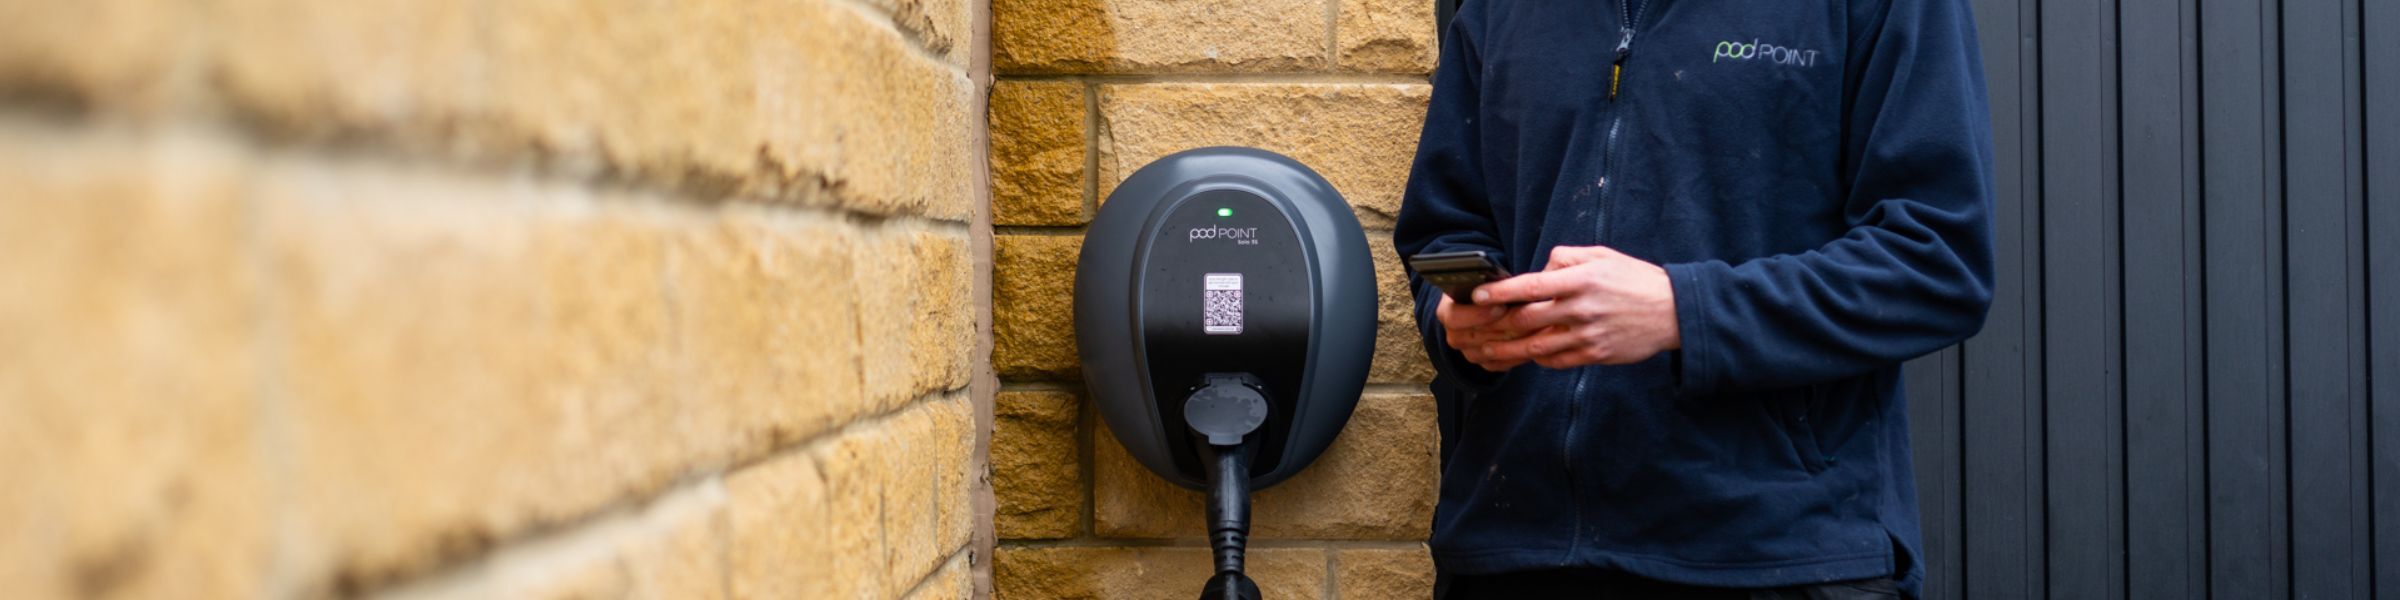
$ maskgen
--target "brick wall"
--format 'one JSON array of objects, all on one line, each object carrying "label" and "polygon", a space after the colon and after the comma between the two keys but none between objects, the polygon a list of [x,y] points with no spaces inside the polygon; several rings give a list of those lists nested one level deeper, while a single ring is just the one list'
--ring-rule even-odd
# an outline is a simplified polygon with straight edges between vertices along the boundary
[{"label": "brick wall", "polygon": [[1431,2],[1411,0],[1264,0],[1240,3],[1127,0],[992,0],[994,84],[990,100],[992,211],[995,232],[993,365],[1001,379],[990,450],[999,539],[993,581],[1001,598],[1180,598],[1194,595],[1210,570],[1199,497],[1150,475],[1118,446],[1083,398],[1074,345],[1070,294],[1079,239],[1099,200],[1141,164],[1176,151],[1205,145],[1253,145],[1293,156],[1324,174],[1355,207],[1378,261],[1382,324],[1369,387],[1343,436],[1309,470],[1257,496],[1250,570],[1271,598],[1385,598],[1430,596],[1430,561],[1424,547],[1435,495],[1437,437],[1432,402],[1422,385],[1430,376],[1409,313],[1410,303],[1389,235],[1424,108],[1436,49]]},{"label": "brick wall", "polygon": [[975,0],[582,1],[359,0],[0,0],[0,481],[0,594],[11,598],[562,597],[711,598],[966,597],[978,586],[979,406],[971,391],[984,298],[975,258],[983,249],[981,48]]}]

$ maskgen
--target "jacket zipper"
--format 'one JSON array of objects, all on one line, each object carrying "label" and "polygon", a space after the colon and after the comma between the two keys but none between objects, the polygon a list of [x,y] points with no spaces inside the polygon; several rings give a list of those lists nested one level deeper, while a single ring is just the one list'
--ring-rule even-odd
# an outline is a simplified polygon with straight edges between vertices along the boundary
[{"label": "jacket zipper", "polygon": [[1567,418],[1561,445],[1561,460],[1569,490],[1573,516],[1569,549],[1564,562],[1570,565],[1574,564],[1582,541],[1582,524],[1584,504],[1574,465],[1574,445],[1576,425],[1580,418],[1580,406],[1585,394],[1591,367],[1578,367],[1576,373],[1576,382],[1573,396],[1568,399]]},{"label": "jacket zipper", "polygon": [[1624,62],[1630,55],[1631,45],[1635,32],[1631,26],[1622,28],[1622,36],[1619,44],[1616,48],[1612,66],[1611,80],[1608,97],[1612,103],[1617,97],[1622,76]]},{"label": "jacket zipper", "polygon": [[[1614,151],[1622,124],[1622,107],[1616,106],[1625,61],[1629,58],[1636,31],[1636,20],[1644,14],[1651,0],[1642,0],[1641,9],[1637,11],[1630,6],[1635,0],[1619,0],[1621,36],[1612,61],[1608,95],[1610,124],[1604,140],[1600,203],[1597,212],[1600,240],[1606,242],[1610,198],[1614,195],[1611,184],[1614,167]],[[1583,503],[1574,465],[1575,429],[1581,418],[1580,409],[1585,397],[1592,367],[1578,368],[1573,398],[1569,398],[1566,423],[1561,446],[1561,460],[1575,509],[1567,560],[1571,565],[1579,552],[1582,540]]]},{"label": "jacket zipper", "polygon": [[1637,32],[1636,24],[1646,11],[1649,2],[1644,0],[1639,11],[1628,8],[1634,0],[1620,0],[1621,28],[1619,42],[1615,49],[1607,98],[1609,103],[1610,123],[1603,142],[1601,190],[1597,212],[1597,233],[1602,244],[1610,239],[1610,219],[1616,181],[1614,175],[1618,141],[1622,127],[1624,107],[1615,105],[1619,100],[1622,77],[1625,65],[1631,54]]}]

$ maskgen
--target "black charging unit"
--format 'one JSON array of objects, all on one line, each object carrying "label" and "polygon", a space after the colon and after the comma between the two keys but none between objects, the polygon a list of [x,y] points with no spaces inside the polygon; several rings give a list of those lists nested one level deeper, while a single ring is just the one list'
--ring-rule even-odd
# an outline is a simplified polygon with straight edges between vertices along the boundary
[{"label": "black charging unit", "polygon": [[1315,172],[1288,157],[1253,148],[1213,147],[1175,153],[1138,169],[1106,198],[1086,235],[1077,266],[1074,306],[1079,351],[1090,398],[1128,453],[1167,481],[1208,494],[1206,528],[1216,559],[1216,573],[1204,586],[1203,600],[1259,599],[1259,589],[1242,572],[1249,521],[1249,493],[1289,478],[1320,455],[1345,425],[1363,388],[1376,331],[1377,295],[1371,257],[1358,221],[1333,187]]}]

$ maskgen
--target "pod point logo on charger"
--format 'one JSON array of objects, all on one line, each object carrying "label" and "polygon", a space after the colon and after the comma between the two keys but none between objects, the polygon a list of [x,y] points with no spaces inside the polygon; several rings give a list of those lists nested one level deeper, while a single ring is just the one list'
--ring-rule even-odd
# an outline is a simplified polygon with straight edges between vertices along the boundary
[{"label": "pod point logo on charger", "polygon": [[1224,239],[1236,241],[1238,245],[1255,245],[1258,232],[1258,227],[1227,227],[1211,225],[1191,228],[1188,233],[1187,242],[1193,242],[1205,239]]}]

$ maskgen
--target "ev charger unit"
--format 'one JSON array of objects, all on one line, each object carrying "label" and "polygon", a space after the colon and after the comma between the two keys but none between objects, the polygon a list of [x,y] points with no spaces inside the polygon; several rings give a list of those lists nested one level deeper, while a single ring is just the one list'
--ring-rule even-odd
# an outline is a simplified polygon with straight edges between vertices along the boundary
[{"label": "ev charger unit", "polygon": [[1091,398],[1120,443],[1142,464],[1170,482],[1207,493],[1207,528],[1217,566],[1202,599],[1259,598],[1258,587],[1242,573],[1251,489],[1275,485],[1299,471],[1322,453],[1346,424],[1364,384],[1376,332],[1377,288],[1364,233],[1348,206],[1326,179],[1292,159],[1256,148],[1210,147],[1175,153],[1140,168],[1109,195],[1085,236],[1076,273],[1074,308],[1081,363]]}]

